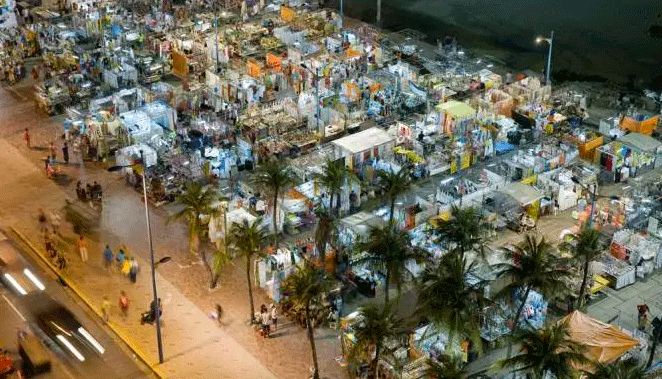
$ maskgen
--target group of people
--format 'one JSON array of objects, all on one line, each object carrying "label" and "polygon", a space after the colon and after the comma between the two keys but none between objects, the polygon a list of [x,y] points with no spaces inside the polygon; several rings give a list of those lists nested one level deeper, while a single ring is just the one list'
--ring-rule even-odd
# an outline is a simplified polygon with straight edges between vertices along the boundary
[{"label": "group of people", "polygon": [[94,200],[101,199],[103,194],[101,185],[95,180],[91,186],[88,182],[84,187],[82,181],[78,180],[76,187],[76,192],[78,199],[83,201],[90,200]]},{"label": "group of people", "polygon": [[[121,290],[118,299],[118,304],[122,318],[125,321],[128,315],[130,299],[125,291]],[[102,318],[105,322],[109,321],[111,310],[111,305],[110,300],[108,296],[104,296],[101,304]]]},{"label": "group of people", "polygon": [[116,270],[128,277],[132,284],[137,281],[137,275],[140,269],[140,267],[137,261],[134,257],[127,255],[125,246],[120,247],[117,254],[115,256],[109,245],[106,245],[103,254],[104,267],[110,272]]},{"label": "group of people", "polygon": [[273,302],[269,308],[263,303],[260,308],[260,313],[258,317],[258,321],[260,325],[260,334],[267,339],[270,335],[271,331],[277,331],[277,322],[278,314],[276,306]]}]

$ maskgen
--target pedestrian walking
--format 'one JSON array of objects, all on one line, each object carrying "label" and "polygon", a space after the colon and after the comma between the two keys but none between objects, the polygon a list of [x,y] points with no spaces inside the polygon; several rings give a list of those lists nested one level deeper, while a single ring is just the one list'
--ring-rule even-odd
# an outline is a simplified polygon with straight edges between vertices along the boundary
[{"label": "pedestrian walking", "polygon": [[260,332],[262,336],[266,338],[269,337],[270,329],[270,325],[271,317],[265,304],[262,304],[260,308],[260,318],[261,328]]},{"label": "pedestrian walking", "polygon": [[139,266],[136,259],[135,258],[131,258],[130,263],[129,274],[129,278],[132,283],[136,283],[137,279],[137,274],[139,270]]},{"label": "pedestrian walking", "polygon": [[102,317],[105,322],[109,322],[110,311],[111,305],[108,296],[104,296],[101,305]]},{"label": "pedestrian walking", "polygon": [[64,142],[64,144],[62,148],[63,159],[66,164],[70,163],[69,162],[69,150],[68,143],[66,142]]},{"label": "pedestrian walking", "polygon": [[115,259],[116,259],[118,270],[119,271],[121,272],[126,259],[125,250],[125,248],[121,246]]},{"label": "pedestrian walking", "polygon": [[28,128],[25,128],[23,139],[24,139],[28,148],[31,148],[30,140],[30,136]]},{"label": "pedestrian walking", "polygon": [[278,312],[275,303],[272,303],[270,307],[270,310],[271,322],[273,326],[273,330],[274,332],[277,331],[277,324]]},{"label": "pedestrian walking", "polygon": [[104,264],[105,268],[109,270],[112,266],[113,260],[113,253],[109,245],[106,245],[105,249],[103,253]]},{"label": "pedestrian walking", "polygon": [[79,236],[78,244],[77,244],[80,256],[82,261],[85,262],[88,260],[88,256],[87,243],[84,239],[83,234]]},{"label": "pedestrian walking", "polygon": [[126,319],[128,315],[129,307],[129,298],[125,291],[121,290],[123,291],[120,291],[119,301],[119,305],[122,315],[123,319]]},{"label": "pedestrian walking", "polygon": [[644,331],[647,326],[648,322],[649,307],[645,304],[641,304],[643,305],[637,305],[638,313],[638,330],[640,331]]},{"label": "pedestrian walking", "polygon": [[43,209],[39,208],[38,213],[38,219],[40,231],[43,235],[45,233],[47,226],[47,219]]}]

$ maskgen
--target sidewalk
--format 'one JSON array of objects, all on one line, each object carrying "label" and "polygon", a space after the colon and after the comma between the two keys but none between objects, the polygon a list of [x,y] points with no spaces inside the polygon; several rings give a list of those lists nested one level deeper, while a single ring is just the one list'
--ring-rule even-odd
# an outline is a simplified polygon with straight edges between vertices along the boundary
[{"label": "sidewalk", "polygon": [[[175,378],[187,377],[198,378],[243,378],[244,373],[253,378],[299,379],[307,377],[311,363],[310,348],[304,330],[283,317],[274,338],[266,340],[258,337],[244,321],[249,317],[244,262],[238,261],[223,268],[218,289],[209,292],[207,273],[188,252],[185,226],[178,222],[166,224],[167,211],[151,208],[151,213],[156,257],[172,256],[173,260],[159,267],[158,289],[164,304],[164,346],[166,362],[161,369]],[[119,319],[115,320],[135,342],[136,346],[156,361],[156,337],[153,327],[137,325],[140,311],[147,308],[151,300],[151,287],[149,283],[148,252],[145,234],[144,211],[140,196],[124,184],[123,180],[100,169],[94,169],[90,163],[83,169],[70,165],[64,168],[74,179],[97,180],[104,186],[104,213],[97,243],[88,239],[90,260],[84,267],[73,246],[75,238],[68,224],[63,226],[70,252],[68,256],[71,277],[89,297],[94,306],[98,308],[104,295],[108,295],[115,307],[120,288],[126,290],[132,299],[132,318],[124,325]],[[13,145],[0,138],[0,165],[13,175],[2,182],[3,195],[0,199],[0,222],[6,226],[15,226],[38,246],[42,247],[37,228],[36,214],[39,207],[43,207],[47,214],[54,209],[61,209],[65,198],[73,193],[73,185],[63,188],[46,179],[39,165],[39,159],[44,152],[25,149],[18,137],[13,135]],[[126,244],[132,254],[142,258],[138,284],[134,286],[118,274],[110,275],[102,268],[101,252],[106,243],[110,244],[116,254],[119,245]],[[342,354],[335,330],[316,330],[316,336],[321,375],[335,379],[347,378],[346,369],[338,365],[333,358]],[[205,315],[217,304],[222,304],[227,318],[222,330]],[[255,304],[269,303],[266,297],[259,289],[255,294]],[[234,374],[228,367],[235,368],[242,371]],[[191,374],[201,369],[201,376]],[[112,313],[119,315],[116,307]],[[213,369],[222,370],[218,374]]]},{"label": "sidewalk", "polygon": [[[110,273],[102,267],[101,255],[97,247],[90,247],[90,261],[83,263],[68,253],[68,266],[65,276],[74,282],[78,288],[87,296],[92,307],[100,313],[99,307],[104,296],[108,296],[112,303],[110,326],[124,336],[131,348],[147,358],[149,364],[168,378],[211,378],[246,379],[262,378],[267,379],[276,379],[275,375],[268,370],[236,342],[213,321],[188,300],[172,285],[157,274],[157,280],[161,298],[168,297],[164,310],[162,331],[165,360],[164,364],[156,364],[157,350],[155,327],[148,325],[139,325],[140,312],[147,308],[151,300],[151,285],[149,273],[144,272],[139,275],[135,285],[114,269]],[[126,291],[131,300],[129,316],[124,320],[120,315],[117,303],[120,289]],[[36,242],[40,237],[37,229],[18,226],[17,230],[26,237],[41,254],[45,253]],[[137,259],[145,271],[149,264],[138,257]]]}]

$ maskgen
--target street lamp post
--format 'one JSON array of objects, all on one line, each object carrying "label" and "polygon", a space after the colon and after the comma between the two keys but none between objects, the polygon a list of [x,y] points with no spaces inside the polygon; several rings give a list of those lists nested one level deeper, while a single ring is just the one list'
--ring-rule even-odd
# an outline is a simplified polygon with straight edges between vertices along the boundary
[{"label": "street lamp post", "polygon": [[588,223],[589,228],[593,226],[593,215],[596,201],[597,197],[608,198],[614,200],[618,200],[621,198],[618,196],[597,196],[597,189],[593,191],[589,190],[575,175],[571,177],[572,182],[579,185],[588,192],[591,196],[591,204],[589,220],[589,225]]},{"label": "street lamp post", "polygon": [[[153,294],[153,301],[156,309],[155,320],[157,335],[157,340],[159,363],[163,363],[164,361],[161,327],[160,316],[161,312],[157,291],[155,269],[158,264],[166,262],[170,260],[170,257],[164,257],[155,264],[154,256],[152,236],[146,188],[146,167],[143,150],[140,151],[141,161],[141,165],[143,169],[142,181],[143,191],[143,199],[145,206],[145,213],[147,228],[148,241],[150,256],[151,274]],[[131,165],[124,166],[113,166],[107,169],[109,171],[117,171],[123,168],[133,167]]]},{"label": "street lamp post", "polygon": [[161,306],[158,300],[155,271],[155,264],[153,246],[150,220],[146,187],[146,166],[142,149],[140,152],[141,156],[141,162],[143,169],[142,181],[143,187],[143,194],[145,209],[145,213],[147,228],[148,239],[150,255],[151,274],[153,294],[153,299],[156,310],[155,319],[157,335],[157,343],[158,347],[159,363],[164,363],[162,340],[160,316],[161,314]]},{"label": "street lamp post", "polygon": [[546,84],[551,85],[550,77],[551,75],[551,63],[552,51],[553,45],[554,31],[551,31],[551,33],[550,38],[538,37],[535,42],[539,44],[544,41],[549,43],[549,47],[547,64],[546,77]]}]

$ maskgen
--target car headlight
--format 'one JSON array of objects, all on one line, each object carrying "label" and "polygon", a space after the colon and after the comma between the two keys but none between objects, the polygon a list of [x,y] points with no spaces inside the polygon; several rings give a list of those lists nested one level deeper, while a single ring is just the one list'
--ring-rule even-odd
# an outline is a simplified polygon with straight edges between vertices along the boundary
[{"label": "car headlight", "polygon": [[44,284],[27,268],[25,268],[23,272],[34,284],[36,287],[43,291],[45,288]]},{"label": "car headlight", "polygon": [[92,345],[100,354],[104,354],[105,350],[96,339],[93,338],[89,332],[82,327],[78,327],[78,332],[85,337],[85,339],[89,341]]},{"label": "car headlight", "polygon": [[73,346],[73,344],[63,336],[59,334],[55,336],[78,360],[82,362],[86,360],[85,359],[83,355]]},{"label": "car headlight", "polygon": [[22,295],[26,295],[27,293],[23,287],[19,284],[13,276],[8,273],[5,273],[4,276],[6,279],[15,289],[17,291]]}]

